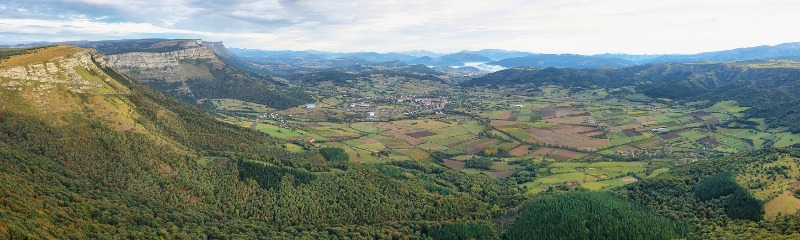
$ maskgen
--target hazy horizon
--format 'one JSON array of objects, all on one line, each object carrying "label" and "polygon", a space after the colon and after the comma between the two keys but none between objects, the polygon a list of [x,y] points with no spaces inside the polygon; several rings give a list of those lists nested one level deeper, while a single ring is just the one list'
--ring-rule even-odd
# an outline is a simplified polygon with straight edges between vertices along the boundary
[{"label": "hazy horizon", "polygon": [[794,14],[794,9],[800,9],[800,2],[777,0],[760,1],[752,0],[725,1],[713,0],[685,1],[644,1],[630,0],[590,1],[453,1],[352,1],[344,3],[320,0],[302,1],[281,0],[265,1],[250,1],[238,0],[221,2],[205,0],[118,1],[102,0],[11,0],[0,4],[0,44],[15,44],[35,42],[152,38],[198,38],[210,41],[224,41],[227,47],[273,50],[311,50],[337,52],[398,52],[420,50],[447,53],[465,50],[499,49],[539,53],[602,54],[606,53],[639,54],[691,54],[800,41],[800,33],[786,30],[783,23],[800,22],[800,15]]},{"label": "hazy horizon", "polygon": [[396,51],[368,51],[364,50],[344,51],[336,51],[313,49],[271,49],[259,48],[233,47],[223,41],[211,41],[207,39],[197,38],[121,38],[117,39],[104,39],[90,40],[82,39],[58,41],[35,41],[19,43],[0,43],[0,46],[8,46],[13,47],[29,45],[33,45],[51,43],[78,42],[85,41],[89,42],[129,40],[148,39],[179,40],[188,40],[193,39],[211,42],[223,42],[227,49],[236,48],[234,49],[261,51],[271,51],[275,52],[282,51],[305,52],[349,53],[372,53],[387,54],[394,53],[412,55],[416,55],[409,52],[430,52],[439,55],[443,55],[467,51],[471,52],[485,50],[498,50],[512,52],[522,52],[534,54],[549,54],[560,55],[567,54],[591,56],[610,54],[615,55],[648,56],[681,55],[689,55],[738,49],[758,47],[773,47],[779,45],[800,43],[800,42],[787,42],[770,45],[744,46],[727,49],[723,49],[711,51],[684,53],[643,53],[645,54],[622,52],[610,52],[585,54],[570,52],[536,52],[512,49],[485,48],[477,49],[464,49],[447,52],[442,52],[432,51],[425,49],[420,49]]}]

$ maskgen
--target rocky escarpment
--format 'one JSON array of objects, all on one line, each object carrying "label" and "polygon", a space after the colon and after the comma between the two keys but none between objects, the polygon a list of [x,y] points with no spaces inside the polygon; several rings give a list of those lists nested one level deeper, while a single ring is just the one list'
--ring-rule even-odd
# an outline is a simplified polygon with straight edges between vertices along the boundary
[{"label": "rocky escarpment", "polygon": [[301,105],[313,101],[311,97],[299,90],[288,86],[269,77],[253,73],[245,63],[237,61],[237,57],[225,49],[221,42],[204,42],[200,40],[191,40],[139,39],[133,40],[102,41],[83,43],[88,47],[93,47],[100,53],[106,55],[105,60],[112,66],[127,76],[154,89],[206,108],[216,108],[208,99],[234,99],[261,104],[280,109],[284,109]]},{"label": "rocky escarpment", "polygon": [[0,64],[0,86],[6,89],[14,91],[32,91],[40,95],[50,93],[57,87],[62,86],[76,93],[92,92],[97,93],[125,93],[129,90],[121,86],[104,73],[101,67],[108,67],[108,65],[96,51],[88,49],[82,49],[70,46],[56,46],[44,50],[37,55],[56,55],[58,56],[41,62],[37,57],[25,55],[10,60]]},{"label": "rocky escarpment", "polygon": [[193,60],[197,59],[212,60],[216,60],[216,54],[208,48],[204,46],[201,46],[192,48],[169,52],[159,53],[137,52],[113,55],[107,56],[108,62],[115,67],[127,68],[158,69],[166,67],[175,67],[179,66],[181,60]]},{"label": "rocky escarpment", "polygon": [[188,94],[192,92],[185,83],[188,80],[213,80],[214,78],[212,71],[221,69],[225,64],[217,58],[216,54],[199,40],[185,40],[180,42],[173,41],[155,44],[151,47],[173,47],[178,46],[184,49],[165,52],[133,52],[109,55],[106,56],[106,61],[121,72],[143,83],[153,82],[178,83],[179,87],[175,90],[179,93]]},{"label": "rocky escarpment", "polygon": [[72,116],[76,113],[88,113],[107,123],[113,128],[123,131],[142,131],[142,127],[136,122],[138,115],[127,98],[132,92],[129,86],[129,80],[123,77],[103,60],[102,56],[93,49],[84,49],[73,46],[63,45],[32,50],[27,53],[15,56],[0,62],[0,102],[5,110],[12,109],[24,109],[34,112],[46,114],[48,120],[55,122],[63,122],[63,116]]},{"label": "rocky escarpment", "polygon": [[223,58],[232,58],[237,57],[234,53],[229,51],[224,45],[223,42],[203,42],[203,45],[206,46],[219,56]]}]

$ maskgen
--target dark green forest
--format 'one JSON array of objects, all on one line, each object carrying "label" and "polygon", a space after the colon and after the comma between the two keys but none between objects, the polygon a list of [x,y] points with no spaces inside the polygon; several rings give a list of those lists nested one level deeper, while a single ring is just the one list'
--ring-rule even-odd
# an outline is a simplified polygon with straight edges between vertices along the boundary
[{"label": "dark green forest", "polygon": [[325,147],[327,148],[320,148],[319,151],[325,159],[325,160],[330,161],[347,162],[349,159],[349,157],[343,149],[339,148]]},{"label": "dark green forest", "polygon": [[686,227],[683,223],[653,214],[650,210],[643,206],[609,192],[576,192],[544,197],[534,200],[520,213],[519,218],[506,232],[506,239],[525,239],[535,235],[537,239],[673,239],[686,237]]},{"label": "dark green forest", "polygon": [[764,212],[763,207],[761,202],[753,197],[747,190],[736,182],[733,175],[726,172],[721,172],[705,179],[696,186],[694,192],[695,197],[702,201],[706,201],[726,197],[723,207],[727,215],[732,219],[746,219],[756,221],[760,220]]}]

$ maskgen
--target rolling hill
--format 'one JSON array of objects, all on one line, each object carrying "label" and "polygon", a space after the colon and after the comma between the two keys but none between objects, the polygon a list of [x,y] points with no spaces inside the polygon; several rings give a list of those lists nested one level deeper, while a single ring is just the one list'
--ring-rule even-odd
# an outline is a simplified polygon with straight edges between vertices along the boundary
[{"label": "rolling hill", "polygon": [[[474,79],[463,84],[467,86],[490,85],[513,85],[526,84],[534,86],[556,85],[573,88],[591,88],[595,87],[610,88],[633,87],[636,91],[654,98],[666,98],[685,101],[705,101],[716,102],[728,100],[735,100],[748,107],[752,107],[748,112],[750,117],[765,118],[767,123],[773,127],[787,127],[793,132],[800,132],[799,124],[800,114],[789,107],[800,102],[800,65],[792,61],[775,64],[775,61],[758,61],[756,62],[722,63],[694,64],[651,64],[614,69],[514,68],[493,73]],[[630,94],[630,92],[624,92],[620,94]]]}]

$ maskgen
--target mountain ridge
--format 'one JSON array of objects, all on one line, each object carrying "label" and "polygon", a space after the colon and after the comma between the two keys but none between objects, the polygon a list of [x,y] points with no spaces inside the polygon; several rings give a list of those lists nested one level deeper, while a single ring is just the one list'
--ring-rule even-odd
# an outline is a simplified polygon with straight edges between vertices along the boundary
[{"label": "mountain ridge", "polygon": [[209,99],[220,98],[230,98],[268,105],[274,108],[283,109],[301,105],[312,101],[311,97],[298,89],[290,87],[267,76],[252,74],[252,67],[227,50],[222,43],[205,42],[199,39],[180,39],[176,40],[145,39],[141,40],[130,40],[82,42],[77,46],[98,49],[110,64],[124,74],[153,88],[207,108],[215,107],[207,103]]},{"label": "mountain ridge", "polygon": [[[309,51],[269,51],[253,49],[241,49],[233,48],[233,52],[248,58],[263,58],[275,61],[290,59],[306,59],[310,58],[323,59],[331,59],[345,57],[358,57],[367,61],[382,61],[399,60],[411,64],[424,64],[434,66],[459,66],[467,62],[482,62],[505,67],[518,67],[522,66],[535,67],[586,68],[623,67],[651,63],[680,63],[703,62],[724,62],[763,59],[800,58],[800,42],[783,43],[783,44],[736,48],[736,49],[688,54],[613,54],[609,53],[601,54],[550,54],[498,49],[484,49],[475,51],[465,50],[452,53],[435,53],[423,50],[410,51],[397,53],[382,53],[366,52],[374,56],[382,56],[379,60],[363,57],[363,53],[338,53],[307,50]],[[470,59],[470,61],[460,61],[451,56],[458,53],[480,55],[486,59]]]},{"label": "mountain ridge", "polygon": [[579,55],[571,54],[534,54],[521,57],[509,58],[497,61],[486,63],[488,64],[501,66],[509,68],[514,67],[532,67],[545,68],[549,67],[566,68],[591,68],[614,67],[623,67],[635,65],[634,62],[622,59]]}]

